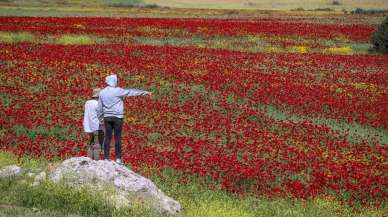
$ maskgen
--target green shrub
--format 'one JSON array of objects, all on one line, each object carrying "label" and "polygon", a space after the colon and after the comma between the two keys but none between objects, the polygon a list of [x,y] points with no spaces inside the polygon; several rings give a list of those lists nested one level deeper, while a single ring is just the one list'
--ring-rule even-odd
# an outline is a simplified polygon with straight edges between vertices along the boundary
[{"label": "green shrub", "polygon": [[377,31],[374,32],[371,39],[371,43],[372,43],[374,47],[372,48],[378,52],[386,54],[388,53],[388,17],[386,17],[382,24],[378,27]]},{"label": "green shrub", "polygon": [[340,5],[342,4],[338,1],[334,0],[333,2],[332,0],[332,5]]},{"label": "green shrub", "polygon": [[313,9],[313,11],[336,11],[334,9],[330,8],[315,8],[317,9]]},{"label": "green shrub", "polygon": [[386,9],[368,9],[356,8],[355,10],[351,11],[351,14],[388,14],[388,10]]},{"label": "green shrub", "polygon": [[160,6],[156,4],[145,4],[145,5],[141,7],[145,8],[149,8],[154,9],[155,8],[159,8]]},{"label": "green shrub", "polygon": [[291,9],[291,11],[305,11],[305,9],[301,7],[297,7],[299,8]]}]

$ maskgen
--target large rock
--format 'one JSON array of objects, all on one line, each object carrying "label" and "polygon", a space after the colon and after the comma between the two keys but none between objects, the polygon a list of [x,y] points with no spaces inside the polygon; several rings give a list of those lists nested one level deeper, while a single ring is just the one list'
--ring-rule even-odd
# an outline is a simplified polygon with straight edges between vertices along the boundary
[{"label": "large rock", "polygon": [[0,171],[0,178],[13,177],[19,176],[22,175],[23,171],[22,168],[19,167],[15,165],[11,165],[9,166],[3,167]]},{"label": "large rock", "polygon": [[147,201],[153,207],[158,209],[161,213],[170,214],[176,214],[180,213],[181,206],[178,202],[167,196],[161,191],[148,179],[141,176],[124,166],[111,161],[102,160],[96,161],[86,157],[79,157],[66,160],[53,171],[49,176],[50,180],[57,183],[60,182],[74,186],[75,185],[85,185],[93,187],[102,188],[113,185],[116,192],[111,198],[116,206],[131,206],[132,201]]}]

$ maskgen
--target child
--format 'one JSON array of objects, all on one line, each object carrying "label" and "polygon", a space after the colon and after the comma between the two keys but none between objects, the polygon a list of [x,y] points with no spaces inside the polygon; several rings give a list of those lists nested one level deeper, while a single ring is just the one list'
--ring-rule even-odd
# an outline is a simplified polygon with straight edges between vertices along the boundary
[{"label": "child", "polygon": [[103,122],[100,122],[97,116],[97,110],[99,94],[101,90],[100,88],[95,88],[97,89],[93,89],[93,93],[92,98],[86,101],[84,108],[84,117],[83,124],[84,130],[89,136],[89,142],[87,147],[87,151],[88,157],[94,160],[100,160],[100,156],[102,148],[103,141],[104,139]]}]

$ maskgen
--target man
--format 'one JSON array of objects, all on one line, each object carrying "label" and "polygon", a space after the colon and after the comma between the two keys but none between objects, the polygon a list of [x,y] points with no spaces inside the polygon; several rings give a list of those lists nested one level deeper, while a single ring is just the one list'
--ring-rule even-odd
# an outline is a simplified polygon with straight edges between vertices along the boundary
[{"label": "man", "polygon": [[87,146],[87,151],[88,157],[94,160],[100,160],[101,149],[104,137],[103,124],[99,120],[97,114],[98,101],[99,93],[101,89],[96,87],[93,92],[91,99],[87,100],[84,107],[84,117],[83,124],[84,130],[89,136],[89,142]]},{"label": "man", "polygon": [[105,81],[108,86],[101,91],[99,96],[98,105],[98,113],[99,117],[103,117],[105,128],[104,153],[105,159],[109,160],[110,152],[110,144],[113,132],[114,130],[115,142],[115,146],[116,162],[122,164],[121,151],[121,136],[123,123],[124,113],[124,105],[123,98],[127,96],[139,96],[152,95],[152,92],[134,89],[124,89],[117,86],[118,78],[117,80],[117,75],[113,74],[106,77]]}]

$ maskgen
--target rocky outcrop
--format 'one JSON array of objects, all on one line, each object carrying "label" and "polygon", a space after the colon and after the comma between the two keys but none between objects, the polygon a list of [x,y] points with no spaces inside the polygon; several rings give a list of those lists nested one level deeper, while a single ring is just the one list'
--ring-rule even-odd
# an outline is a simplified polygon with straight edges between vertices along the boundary
[{"label": "rocky outcrop", "polygon": [[141,176],[124,166],[111,161],[102,160],[96,161],[86,157],[78,157],[66,160],[53,171],[49,176],[49,180],[56,183],[62,183],[73,186],[88,186],[93,188],[102,189],[108,186],[115,188],[115,194],[111,195],[111,199],[115,205],[119,207],[126,206],[130,206],[135,201],[139,202],[144,202],[159,210],[161,213],[170,214],[176,214],[180,213],[181,206],[178,202],[167,196],[160,190],[155,185],[152,181]]}]

